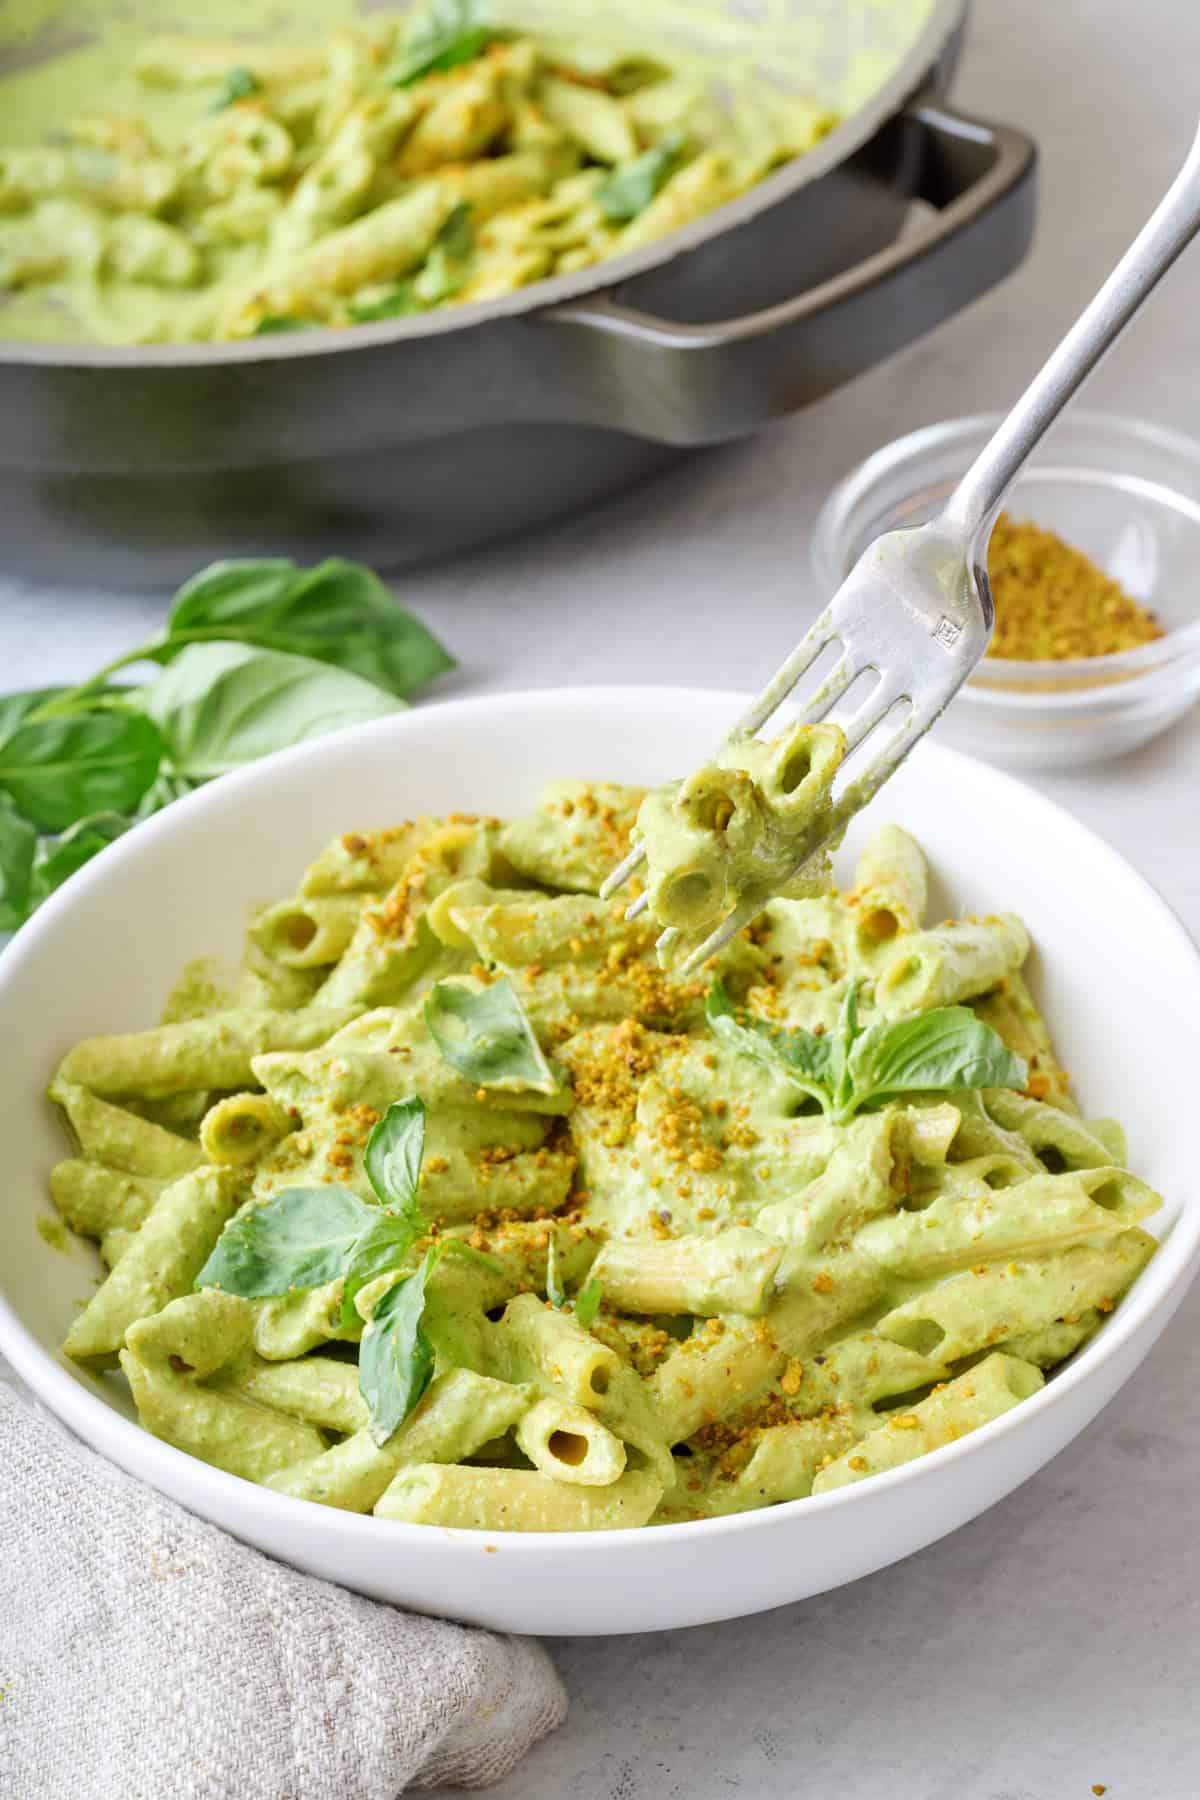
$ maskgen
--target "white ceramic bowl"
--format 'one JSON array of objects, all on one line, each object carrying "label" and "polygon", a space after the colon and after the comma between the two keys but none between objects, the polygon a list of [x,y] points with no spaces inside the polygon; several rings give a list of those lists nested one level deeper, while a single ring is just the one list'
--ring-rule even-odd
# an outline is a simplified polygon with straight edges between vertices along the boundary
[{"label": "white ceramic bowl", "polygon": [[[113,1384],[83,1376],[55,1348],[97,1269],[83,1245],[64,1256],[40,1237],[48,1167],[63,1151],[58,1123],[42,1094],[52,1066],[78,1036],[147,1025],[181,964],[198,953],[235,954],[248,904],[285,890],[321,841],[344,829],[378,827],[421,810],[520,811],[552,775],[660,781],[698,762],[745,702],[739,695],[649,689],[583,689],[441,704],[282,754],[187,798],[116,845],[53,898],[0,957],[0,1135],[5,1163],[0,1240],[0,1348],[45,1403],[99,1451],[185,1505],[280,1558],[371,1595],[494,1627],[553,1634],[624,1632],[697,1624],[780,1605],[857,1578],[931,1543],[1016,1487],[1090,1422],[1147,1353],[1181,1299],[1200,1259],[1200,1185],[1196,1181],[1194,1020],[1200,1016],[1200,962],[1186,934],[1156,894],[1099,839],[1008,776],[936,746],[923,746],[872,812],[902,819],[926,844],[942,887],[935,904],[948,911],[1014,908],[1028,921],[1040,950],[1038,983],[1066,1063],[1088,1110],[1119,1115],[1129,1128],[1133,1167],[1169,1196],[1164,1247],[1096,1340],[1040,1394],[982,1430],[907,1467],[835,1493],[722,1520],[592,1535],[466,1533],[359,1517],[276,1494],[204,1465],[141,1431]],[[852,831],[847,856],[870,826]]]}]

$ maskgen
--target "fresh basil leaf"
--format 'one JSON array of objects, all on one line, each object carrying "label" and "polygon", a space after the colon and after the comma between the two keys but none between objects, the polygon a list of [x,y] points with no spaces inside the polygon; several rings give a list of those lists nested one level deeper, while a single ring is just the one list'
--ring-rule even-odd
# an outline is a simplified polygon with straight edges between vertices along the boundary
[{"label": "fresh basil leaf", "polygon": [[378,1301],[362,1335],[359,1359],[359,1387],[369,1412],[369,1431],[376,1445],[382,1445],[398,1429],[421,1398],[433,1375],[434,1350],[423,1328],[428,1281],[442,1254],[442,1245],[431,1246],[417,1271],[387,1290]]},{"label": "fresh basil leaf", "polygon": [[490,28],[490,7],[482,0],[431,0],[431,4],[414,17],[403,42],[399,60],[391,72],[390,78],[394,86],[407,86],[429,73],[446,71],[480,55],[497,34]]},{"label": "fresh basil leaf", "polygon": [[454,660],[418,619],[403,609],[379,577],[363,564],[335,558],[306,569],[284,559],[224,561],[209,566],[180,589],[170,615],[164,660],[180,653],[186,645],[209,637],[312,658],[347,670],[403,699],[438,674],[454,666]]},{"label": "fresh basil leaf", "polygon": [[435,243],[451,260],[463,260],[471,254],[475,246],[475,234],[472,216],[473,210],[470,203],[462,202],[454,207],[439,230]]},{"label": "fresh basil leaf", "polygon": [[474,248],[475,238],[470,204],[461,203],[452,210],[440,230],[423,267],[412,281],[414,296],[426,307],[432,307],[454,296],[464,286],[467,276],[466,263]]},{"label": "fresh basil leaf", "polygon": [[49,687],[43,689],[20,691],[0,696],[0,744],[4,743],[28,717],[42,706],[70,690],[62,687]]},{"label": "fresh basil leaf", "polygon": [[153,721],[135,712],[107,712],[75,715],[19,725],[0,746],[0,789],[8,794],[26,818],[44,832],[59,833],[87,815],[100,812],[131,813],[156,776],[163,753],[163,740]]},{"label": "fresh basil leaf", "polygon": [[31,879],[37,840],[36,828],[20,814],[7,794],[0,794],[0,931],[14,931],[26,919],[31,909]]},{"label": "fresh basil leaf", "polygon": [[740,1022],[722,981],[716,980],[710,990],[706,1003],[706,1019],[714,1034],[731,1048],[762,1063],[775,1073],[785,1076],[818,1101],[825,1110],[830,1109],[833,1080],[833,1050],[830,1040],[796,1029],[788,1029],[748,1015]]},{"label": "fresh basil leaf", "polygon": [[583,1329],[590,1329],[598,1316],[602,1298],[602,1289],[598,1280],[592,1278],[578,1292],[574,1305],[574,1312],[577,1321]]},{"label": "fresh basil leaf", "polygon": [[257,336],[273,335],[303,331],[314,328],[312,322],[295,316],[282,314],[274,315],[263,315],[256,325],[252,335]]},{"label": "fresh basil leaf", "polygon": [[401,284],[377,301],[354,304],[349,307],[350,318],[356,323],[371,323],[393,318],[415,316],[428,310],[428,306],[416,295],[413,281],[409,280]]},{"label": "fresh basil leaf", "polygon": [[858,1021],[858,995],[860,980],[856,977],[848,981],[836,1029],[828,1038],[830,1065],[830,1071],[827,1085],[833,1099],[834,1116],[848,1116],[845,1109],[852,1106],[854,1085],[849,1066],[853,1046],[860,1033]]},{"label": "fresh basil leaf", "polygon": [[402,1213],[380,1207],[371,1209],[372,1215],[350,1252],[344,1270],[344,1283],[341,1317],[344,1326],[352,1326],[361,1322],[355,1303],[358,1294],[371,1280],[400,1268],[425,1224],[414,1212]]},{"label": "fresh basil leaf", "polygon": [[248,625],[266,629],[278,623],[281,611],[285,612],[296,580],[305,573],[287,558],[223,559],[207,566],[184,583],[176,593],[166,626],[168,638],[188,642],[197,630],[218,631],[227,640],[237,640]]},{"label": "fresh basil leaf", "polygon": [[595,199],[607,218],[616,223],[629,222],[647,207],[674,171],[687,141],[681,132],[667,132],[655,145],[627,163],[619,166],[595,189]]},{"label": "fresh basil leaf", "polygon": [[174,772],[193,782],[206,781],[278,750],[402,710],[405,703],[359,676],[312,659],[237,643],[216,642],[190,644],[152,681],[137,692],[141,706],[160,731]]},{"label": "fresh basil leaf", "polygon": [[393,1103],[369,1134],[364,1155],[364,1171],[381,1202],[403,1214],[419,1217],[417,1198],[425,1139],[426,1117],[424,1104],[418,1096]]},{"label": "fresh basil leaf", "polygon": [[442,1058],[469,1080],[480,1086],[513,1090],[529,1089],[552,1094],[559,1085],[544,1057],[528,1019],[509,981],[505,977],[475,990],[445,981],[435,984],[425,1004],[424,1018]]},{"label": "fresh basil leaf", "polygon": [[856,1037],[846,1065],[851,1091],[848,1110],[901,1094],[922,1091],[949,1091],[995,1087],[1023,1089],[1029,1080],[1027,1064],[1007,1048],[999,1035],[964,1006],[937,1009],[889,1023],[877,1022]]},{"label": "fresh basil leaf", "polygon": [[216,1286],[231,1294],[252,1298],[282,1295],[296,1289],[307,1289],[323,1285],[340,1277],[357,1243],[378,1217],[378,1211],[349,1190],[338,1186],[288,1189],[260,1204],[253,1204],[230,1219],[195,1281],[196,1288]]},{"label": "fresh basil leaf", "polygon": [[225,72],[220,89],[212,104],[211,111],[216,112],[223,110],[259,92],[262,84],[251,70],[241,65],[233,65]]},{"label": "fresh basil leaf", "polygon": [[34,863],[30,888],[30,910],[41,904],[47,897],[96,855],[129,829],[134,821],[119,813],[103,812],[80,819],[63,834],[40,845]]},{"label": "fresh basil leaf", "polygon": [[558,1266],[556,1237],[551,1229],[547,1254],[546,1295],[551,1304],[561,1310],[566,1306],[567,1298],[560,1276]]}]

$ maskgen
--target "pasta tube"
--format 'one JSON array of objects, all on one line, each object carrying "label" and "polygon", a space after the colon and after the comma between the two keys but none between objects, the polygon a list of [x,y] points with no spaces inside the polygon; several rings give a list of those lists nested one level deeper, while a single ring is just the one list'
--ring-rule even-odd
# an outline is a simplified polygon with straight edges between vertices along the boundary
[{"label": "pasta tube", "polygon": [[264,1482],[272,1474],[298,1460],[321,1454],[325,1441],[314,1427],[228,1394],[210,1390],[163,1367],[143,1363],[127,1349],[120,1354],[120,1362],[133,1395],[141,1424],[151,1433],[199,1459],[251,1481]]},{"label": "pasta tube", "polygon": [[629,837],[646,790],[613,784],[558,781],[543,788],[535,813],[506,825],[500,833],[500,848],[513,867],[528,879],[571,892],[595,894],[629,847]]},{"label": "pasta tube", "polygon": [[200,1133],[201,1146],[210,1161],[221,1166],[244,1167],[258,1160],[293,1129],[294,1122],[276,1102],[266,1095],[247,1093],[227,1097],[205,1112]]},{"label": "pasta tube", "polygon": [[1095,1168],[1070,1176],[1031,1177],[1002,1188],[960,1198],[952,1194],[940,1195],[922,1210],[899,1212],[865,1225],[856,1238],[856,1249],[892,1274],[912,1278],[964,1268],[1000,1256],[1034,1256],[1076,1243],[1119,1235],[1158,1209],[1159,1197],[1139,1180],[1113,1168]]},{"label": "pasta tube", "polygon": [[315,1007],[302,1011],[278,1013],[235,1010],[135,1033],[85,1039],[69,1052],[59,1070],[57,1081],[80,1085],[103,1097],[162,1096],[199,1088],[239,1088],[251,1084],[253,1058],[278,1051],[302,1052],[323,1043],[356,1015],[352,1007]]},{"label": "pasta tube", "polygon": [[165,1184],[163,1179],[138,1177],[91,1162],[78,1159],[67,1159],[56,1164],[50,1175],[50,1191],[56,1206],[70,1228],[82,1236],[98,1239],[115,1230],[136,1231],[150,1212]]},{"label": "pasta tube", "polygon": [[1026,959],[1030,945],[1028,934],[1017,916],[1009,914],[986,919],[957,921],[902,938],[879,971],[875,997],[882,1012],[890,1017],[956,1004],[983,993],[997,985]]},{"label": "pasta tube", "polygon": [[1009,1355],[993,1354],[967,1373],[944,1385],[909,1410],[897,1412],[815,1476],[811,1492],[821,1494],[904,1464],[953,1441],[1006,1412],[1044,1385],[1041,1370]]},{"label": "pasta tube", "polygon": [[216,1387],[306,1422],[348,1436],[367,1427],[367,1407],[360,1394],[356,1365],[316,1353],[285,1362],[267,1362],[254,1357],[236,1364],[217,1379]]},{"label": "pasta tube", "polygon": [[77,1083],[64,1080],[60,1074],[51,1085],[49,1097],[60,1105],[86,1159],[139,1176],[169,1180],[203,1165],[203,1151],[194,1143],[123,1108],[111,1105]]},{"label": "pasta tube", "polygon": [[255,920],[250,932],[252,939],[272,958],[286,967],[305,968],[332,964],[338,961],[353,938],[362,910],[362,901],[352,896],[316,898],[302,897],[267,908]]},{"label": "pasta tube", "polygon": [[523,1414],[515,1429],[516,1444],[543,1473],[561,1481],[589,1486],[606,1486],[617,1480],[626,1466],[625,1446],[587,1409],[544,1397]]},{"label": "pasta tube", "polygon": [[633,160],[640,150],[631,116],[618,101],[602,91],[555,77],[546,77],[539,85],[537,99],[547,117],[596,161],[615,164]]},{"label": "pasta tube", "polygon": [[375,1508],[376,1516],[467,1530],[571,1531],[621,1529],[647,1524],[663,1492],[657,1478],[648,1470],[628,1470],[616,1481],[600,1488],[567,1483],[534,1471],[428,1464],[401,1471]]},{"label": "pasta tube", "polygon": [[233,309],[224,322],[231,335],[249,335],[266,316],[306,317],[335,297],[351,294],[363,286],[405,276],[423,261],[456,202],[436,184],[423,184],[295,253]]},{"label": "pasta tube", "polygon": [[711,1321],[719,1330],[701,1330],[678,1346],[644,1384],[666,1443],[671,1445],[692,1437],[702,1426],[733,1411],[762,1390],[784,1367],[786,1356],[767,1320],[756,1321],[735,1319]]},{"label": "pasta tube", "polygon": [[298,892],[304,898],[316,898],[348,894],[381,894],[392,888],[401,877],[413,856],[442,826],[442,821],[427,816],[394,827],[372,832],[344,834],[330,841],[303,873]]},{"label": "pasta tube", "polygon": [[356,1512],[368,1512],[375,1507],[399,1469],[411,1463],[451,1462],[472,1454],[513,1427],[532,1401],[533,1392],[459,1367],[436,1377],[409,1418],[383,1447],[375,1444],[368,1431],[359,1431],[312,1460],[276,1473],[267,1483],[278,1491]]},{"label": "pasta tube", "polygon": [[928,871],[924,854],[914,839],[897,825],[882,826],[871,838],[857,863],[854,887],[847,897],[847,905],[854,911],[856,935],[860,949],[869,954],[899,934],[919,931],[928,899]]},{"label": "pasta tube", "polygon": [[724,1497],[719,1494],[715,1510],[745,1510],[806,1497],[812,1491],[815,1476],[836,1461],[862,1435],[854,1422],[845,1417],[802,1419],[793,1424],[770,1427],[757,1434],[749,1463],[735,1478]]},{"label": "pasta tube", "polygon": [[512,1299],[497,1327],[498,1349],[511,1381],[545,1383],[575,1404],[596,1412],[622,1366],[616,1353],[579,1326],[574,1319],[528,1293]]},{"label": "pasta tube", "polygon": [[127,1329],[137,1320],[162,1310],[171,1300],[188,1291],[238,1202],[239,1190],[234,1179],[222,1171],[201,1168],[165,1188],[127,1251],[71,1326],[63,1343],[67,1354],[81,1361],[109,1357],[123,1345]]},{"label": "pasta tube", "polygon": [[1148,1261],[1155,1247],[1153,1239],[1136,1227],[1098,1245],[1079,1245],[1043,1259],[987,1264],[950,1278],[890,1311],[877,1326],[880,1336],[948,1362],[1013,1337],[1036,1331],[1097,1306],[1108,1311]]},{"label": "pasta tube", "polygon": [[733,1229],[708,1237],[611,1239],[600,1252],[592,1271],[609,1305],[630,1313],[715,1315],[723,1313],[760,1314],[771,1300],[774,1277],[782,1255],[781,1247],[754,1229]]}]

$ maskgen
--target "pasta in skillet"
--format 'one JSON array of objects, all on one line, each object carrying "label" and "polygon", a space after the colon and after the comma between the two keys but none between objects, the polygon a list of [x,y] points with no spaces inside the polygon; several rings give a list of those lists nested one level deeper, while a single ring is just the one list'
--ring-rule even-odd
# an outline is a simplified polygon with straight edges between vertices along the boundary
[{"label": "pasta in skillet", "polygon": [[[95,111],[66,119],[56,141],[0,150],[0,288],[37,296],[78,321],[78,335],[125,341],[226,339],[317,326],[350,326],[493,297],[649,244],[747,189],[781,162],[807,151],[837,122],[829,107],[802,96],[759,96],[752,117],[720,110],[702,74],[668,66],[633,46],[533,36],[495,24],[477,0],[439,0],[412,18],[343,26],[318,43],[166,36],[145,41],[133,60],[142,109]],[[7,308],[11,330],[40,335],[21,308]]]},{"label": "pasta in skillet", "polygon": [[94,1369],[120,1365],[146,1429],[214,1465],[292,1496],[385,1518],[483,1530],[594,1530],[705,1518],[792,1500],[870,1478],[951,1442],[1019,1404],[1096,1331],[1155,1250],[1142,1224],[1161,1202],[1127,1169],[1120,1127],[1080,1116],[1022,973],[1030,939],[1012,915],[926,925],[927,866],[913,838],[889,825],[868,843],[851,890],[781,898],[695,977],[657,965],[651,928],[596,895],[624,848],[645,795],[628,787],[558,781],[516,822],[453,815],[335,839],[304,872],[295,894],[256,913],[236,976],[194,966],[174,992],[159,1027],[76,1044],[51,1085],[75,1143],[50,1178],[54,1200],[70,1228],[96,1241],[109,1272],[66,1336],[67,1353]]}]

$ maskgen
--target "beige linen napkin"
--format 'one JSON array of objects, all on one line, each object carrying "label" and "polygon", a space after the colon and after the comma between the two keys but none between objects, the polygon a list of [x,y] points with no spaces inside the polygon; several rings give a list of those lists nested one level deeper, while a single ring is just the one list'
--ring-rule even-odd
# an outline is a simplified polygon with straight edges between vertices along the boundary
[{"label": "beige linen napkin", "polygon": [[30,1400],[0,1379],[0,1795],[11,1800],[392,1800],[408,1786],[482,1786],[507,1774],[530,1746],[564,1719],[567,1699],[540,1645],[405,1613],[302,1575],[237,1542],[89,1452]]}]

